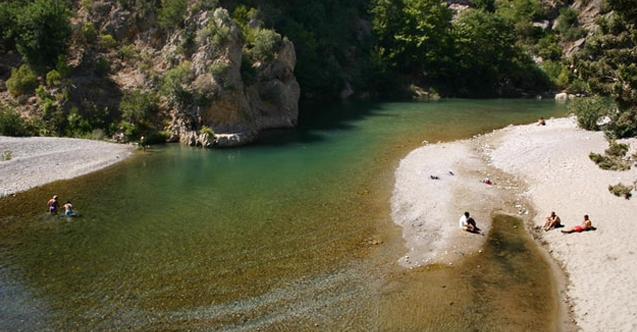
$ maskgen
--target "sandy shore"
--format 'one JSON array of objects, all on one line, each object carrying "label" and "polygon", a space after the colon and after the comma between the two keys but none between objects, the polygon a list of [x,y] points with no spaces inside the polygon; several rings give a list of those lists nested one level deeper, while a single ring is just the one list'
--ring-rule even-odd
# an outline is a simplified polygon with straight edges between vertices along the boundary
[{"label": "sandy shore", "polygon": [[[590,152],[602,153],[609,146],[602,132],[590,132],[578,129],[574,118],[549,119],[546,126],[529,125],[508,127],[489,134],[462,141],[426,145],[410,153],[400,164],[396,172],[396,183],[392,199],[392,219],[402,227],[408,252],[399,262],[407,267],[433,263],[453,264],[467,254],[477,253],[485,241],[484,237],[459,231],[458,220],[463,211],[470,211],[480,225],[488,232],[490,226],[490,214],[497,210],[520,214],[528,225],[542,225],[546,216],[553,210],[558,214],[567,228],[581,223],[584,214],[588,214],[598,230],[564,235],[559,229],[546,232],[530,228],[566,273],[568,280],[565,301],[571,305],[575,322],[583,331],[637,331],[637,263],[637,230],[634,226],[634,215],[637,210],[637,197],[629,200],[609,194],[608,186],[620,183],[631,185],[637,178],[637,168],[624,172],[605,171],[598,168],[588,157]],[[630,154],[635,153],[637,140],[629,140],[631,147]],[[488,176],[496,185],[486,185],[481,180]]]},{"label": "sandy shore", "polygon": [[67,138],[35,137],[8,137],[0,136],[0,154],[6,153],[11,156],[9,160],[0,161],[0,197],[13,194],[54,181],[74,178],[108,166],[122,160],[131,155],[135,147],[130,145],[116,144],[101,141]]}]

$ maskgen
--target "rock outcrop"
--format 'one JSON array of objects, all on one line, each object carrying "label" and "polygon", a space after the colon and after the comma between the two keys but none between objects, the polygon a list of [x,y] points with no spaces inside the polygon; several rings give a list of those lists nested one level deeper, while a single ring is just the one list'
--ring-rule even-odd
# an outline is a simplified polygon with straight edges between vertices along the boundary
[{"label": "rock outcrop", "polygon": [[[195,28],[197,37],[194,53],[188,59],[182,58],[173,68],[186,65],[187,74],[181,86],[194,100],[182,101],[170,100],[172,119],[166,129],[170,133],[169,141],[178,141],[184,144],[208,147],[233,147],[248,144],[258,138],[259,131],[274,128],[287,128],[296,126],[298,115],[298,103],[300,95],[300,87],[294,75],[296,56],[294,46],[290,41],[283,39],[277,44],[271,59],[251,62],[247,62],[241,32],[225,9],[217,8],[211,16],[208,12],[202,12],[192,18],[188,27]],[[173,40],[164,47],[162,54],[175,54],[177,46],[183,44],[182,33],[175,33]],[[210,27],[214,27],[216,32],[209,32]],[[210,33],[214,34],[207,37],[201,37]],[[246,72],[253,77],[247,77]]]}]

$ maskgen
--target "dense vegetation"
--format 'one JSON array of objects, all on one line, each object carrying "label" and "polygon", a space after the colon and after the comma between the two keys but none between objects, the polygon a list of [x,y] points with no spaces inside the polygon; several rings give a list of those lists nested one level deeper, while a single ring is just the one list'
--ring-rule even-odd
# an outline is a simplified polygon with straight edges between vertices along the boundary
[{"label": "dense vegetation", "polygon": [[[579,12],[571,7],[573,0],[471,0],[469,8],[457,14],[444,0],[160,0],[116,0],[117,5],[131,12],[127,23],[138,32],[154,27],[161,37],[180,28],[188,34],[187,16],[195,8],[213,9],[217,6],[227,7],[243,34],[247,63],[267,59],[283,35],[294,43],[297,54],[296,74],[305,98],[411,98],[415,89],[437,95],[467,97],[530,96],[557,90],[573,93],[590,93],[613,97],[615,112],[608,112],[609,106],[591,103],[575,108],[594,127],[602,116],[610,116],[613,121],[605,128],[619,137],[637,135],[636,95],[637,73],[635,49],[636,7],[628,0],[604,0],[604,11],[613,15],[598,16],[599,31],[587,41],[583,51],[567,59],[562,50],[588,33],[579,23]],[[171,101],[197,100],[198,92],[182,90],[183,66],[179,66],[158,78],[155,91],[118,91],[116,106],[88,102],[66,103],[79,74],[87,75],[87,68],[75,68],[66,60],[70,52],[79,48],[90,50],[90,60],[85,60],[93,76],[103,81],[90,81],[104,90],[111,89],[108,75],[113,73],[113,62],[134,63],[141,71],[149,67],[152,60],[145,53],[137,54],[129,37],[118,37],[102,32],[89,20],[72,26],[71,19],[94,5],[92,0],[0,0],[0,56],[6,59],[0,68],[0,77],[6,80],[6,88],[15,101],[37,95],[37,113],[26,120],[18,115],[16,103],[4,102],[0,112],[0,133],[15,135],[111,136],[116,130],[125,130],[128,137],[161,130],[160,97],[169,96]],[[186,55],[198,36],[189,36],[180,47]],[[247,64],[240,74],[248,82],[254,73]],[[210,26],[210,38],[222,38],[225,32]]]}]

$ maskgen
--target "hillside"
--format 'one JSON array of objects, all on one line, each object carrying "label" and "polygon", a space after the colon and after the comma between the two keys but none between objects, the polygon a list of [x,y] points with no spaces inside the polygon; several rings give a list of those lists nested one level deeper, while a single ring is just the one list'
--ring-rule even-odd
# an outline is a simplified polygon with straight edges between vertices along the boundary
[{"label": "hillside", "polygon": [[299,98],[411,98],[415,96],[502,97],[529,97],[553,92],[588,93],[586,78],[573,71],[573,60],[597,29],[595,21],[602,5],[602,0],[438,0],[346,1],[340,2],[264,0],[260,1],[170,0],[0,0],[0,31],[4,31],[0,45],[0,128],[3,135],[30,135],[111,138],[118,141],[136,140],[143,135],[151,142],[165,141],[210,147],[239,146],[257,140],[259,131],[275,128],[295,127],[298,117]]}]

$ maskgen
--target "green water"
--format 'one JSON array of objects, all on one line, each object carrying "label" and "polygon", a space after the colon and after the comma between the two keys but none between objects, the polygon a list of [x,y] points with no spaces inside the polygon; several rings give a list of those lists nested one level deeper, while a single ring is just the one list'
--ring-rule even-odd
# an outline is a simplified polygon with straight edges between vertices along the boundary
[{"label": "green water", "polygon": [[[564,116],[566,107],[553,101],[523,100],[500,100],[478,101],[449,100],[423,103],[302,104],[298,130],[265,132],[259,144],[232,150],[208,150],[172,145],[154,147],[105,170],[72,180],[57,182],[0,200],[0,330],[17,331],[421,331],[470,326],[479,332],[520,325],[521,330],[537,330],[537,325],[525,325],[508,306],[481,298],[475,293],[483,293],[496,298],[512,299],[528,288],[541,295],[524,315],[552,316],[541,303],[550,302],[552,284],[538,285],[507,280],[496,286],[490,281],[511,272],[495,268],[471,292],[466,291],[463,268],[428,267],[417,271],[402,271],[395,263],[403,252],[400,231],[389,218],[389,203],[393,182],[393,171],[402,157],[426,140],[431,142],[466,138],[511,124],[535,122],[539,117]],[[55,192],[62,200],[71,199],[81,215],[77,218],[51,217],[44,212],[44,203]],[[451,300],[459,308],[483,307],[481,318],[441,317],[435,308],[446,308]],[[514,269],[548,278],[546,267],[533,272],[539,264],[529,259],[518,259]],[[496,255],[476,264],[484,266],[500,266]],[[438,294],[440,281],[452,294]]]}]

